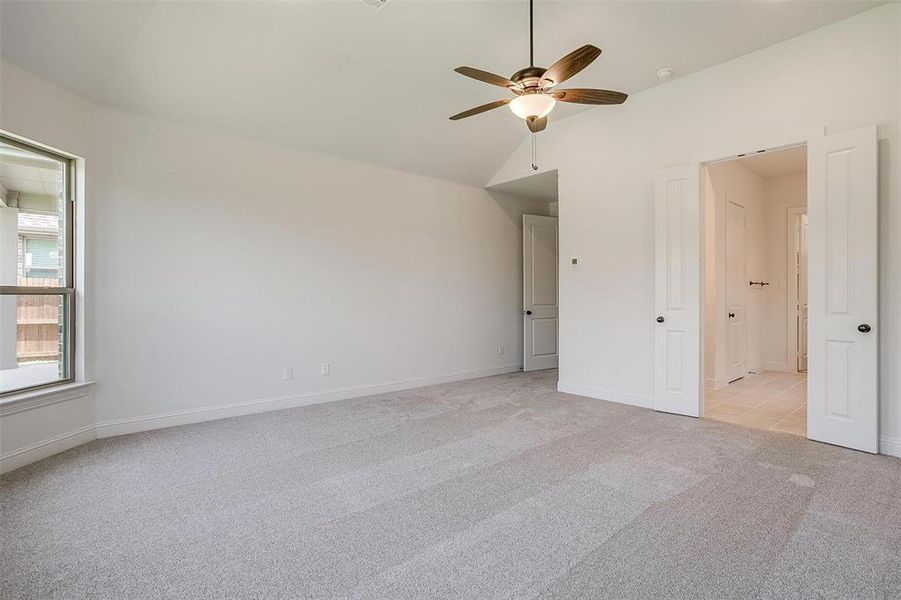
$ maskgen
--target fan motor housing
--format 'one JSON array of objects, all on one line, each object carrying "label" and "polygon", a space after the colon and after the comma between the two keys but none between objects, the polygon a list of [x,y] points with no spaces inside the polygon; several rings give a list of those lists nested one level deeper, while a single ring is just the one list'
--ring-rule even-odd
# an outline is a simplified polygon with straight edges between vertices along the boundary
[{"label": "fan motor housing", "polygon": [[525,88],[538,88],[540,80],[546,69],[541,67],[531,66],[520,70],[513,74],[510,79],[512,81],[521,85]]}]

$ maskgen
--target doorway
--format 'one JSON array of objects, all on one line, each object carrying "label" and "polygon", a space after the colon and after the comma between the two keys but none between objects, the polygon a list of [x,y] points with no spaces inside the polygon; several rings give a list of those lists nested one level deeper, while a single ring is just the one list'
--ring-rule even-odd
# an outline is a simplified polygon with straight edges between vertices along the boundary
[{"label": "doorway", "polygon": [[559,271],[558,199],[557,170],[537,174],[489,187],[488,192],[522,228],[521,268],[516,275],[522,279],[522,290],[521,318],[522,328],[522,367],[524,371],[557,369],[559,361],[559,295],[558,291]]},{"label": "doorway", "polygon": [[704,165],[704,235],[705,288],[703,417],[758,428],[807,436],[807,391],[806,360],[802,371],[800,351],[806,352],[806,288],[807,145],[792,147]]},{"label": "doorway", "polygon": [[[806,289],[809,302],[800,328],[807,327],[807,346],[800,345],[807,363],[807,438],[874,453],[878,452],[878,255],[878,144],[875,124],[839,133],[815,133],[806,139],[807,156]],[[703,203],[706,167],[749,155],[740,154],[659,170],[655,176],[655,303],[654,410],[692,416],[703,416],[704,389],[728,384],[724,360],[716,360],[712,369],[708,368],[708,346],[725,348],[725,292],[718,294],[715,312],[705,311],[706,297],[712,293],[706,271],[716,268],[704,257],[710,243],[716,244],[719,255],[725,257],[725,242],[705,236],[705,214],[711,208]],[[761,356],[760,329],[749,323],[744,332],[747,348],[745,353],[746,375],[734,383],[733,391],[762,381],[750,378],[778,368]],[[748,319],[765,299],[759,292],[773,283],[753,275],[757,269],[750,254],[746,258]],[[753,219],[749,200],[742,200],[742,189],[729,200],[744,206],[747,224]],[[804,143],[775,145],[751,154],[764,154]],[[725,277],[714,278],[721,290]]]}]

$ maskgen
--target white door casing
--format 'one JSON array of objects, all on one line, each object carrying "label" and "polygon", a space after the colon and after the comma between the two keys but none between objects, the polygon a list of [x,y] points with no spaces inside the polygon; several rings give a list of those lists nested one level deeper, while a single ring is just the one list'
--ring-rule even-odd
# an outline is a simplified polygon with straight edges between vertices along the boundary
[{"label": "white door casing", "polygon": [[700,262],[701,250],[700,219],[699,168],[697,164],[661,170],[655,176],[655,351],[654,410],[698,417],[700,408],[700,346]]},{"label": "white door casing", "polygon": [[877,287],[878,151],[876,129],[875,125],[838,134],[812,138],[808,146],[808,367],[808,438],[875,453],[878,449],[878,293]]},{"label": "white door casing", "polygon": [[787,228],[786,249],[786,364],[792,371],[807,372],[808,319],[807,296],[808,283],[807,268],[807,205],[787,208],[786,219]]},{"label": "white door casing", "polygon": [[523,214],[523,371],[557,368],[558,363],[558,218]]},{"label": "white door casing", "polygon": [[726,230],[725,235],[726,255],[725,259],[726,273],[726,369],[727,380],[731,382],[744,377],[747,373],[746,357],[747,353],[747,296],[748,280],[746,276],[746,220],[744,207],[729,200],[726,204]]},{"label": "white door casing", "polygon": [[806,372],[808,368],[808,287],[807,222],[807,216],[806,211],[798,216],[798,232],[797,269],[797,331],[796,342],[797,354],[796,367],[799,372]]}]

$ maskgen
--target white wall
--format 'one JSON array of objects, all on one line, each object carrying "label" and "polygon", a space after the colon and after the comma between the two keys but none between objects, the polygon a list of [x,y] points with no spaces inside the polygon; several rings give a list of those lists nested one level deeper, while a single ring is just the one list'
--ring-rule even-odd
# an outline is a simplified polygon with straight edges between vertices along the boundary
[{"label": "white wall", "polygon": [[[653,386],[654,282],[653,178],[655,170],[717,155],[721,156],[803,140],[819,128],[833,133],[877,122],[880,140],[881,363],[881,431],[885,446],[901,451],[901,320],[891,308],[901,304],[901,263],[886,258],[901,255],[901,191],[899,139],[899,6],[887,5],[766,49],[632,96],[622,107],[597,107],[553,124],[539,136],[544,169],[558,169],[561,210],[560,233],[561,256],[580,255],[584,261],[578,270],[560,268],[560,382],[612,398],[627,398],[649,404]],[[491,182],[514,180],[529,173],[529,146],[525,140]]]},{"label": "white wall", "polygon": [[[99,436],[364,394],[434,382],[517,370],[521,363],[521,217],[524,207],[492,198],[485,190],[193,129],[90,105],[18,68],[3,65],[1,128],[86,157],[88,245],[89,353]],[[283,381],[283,367],[294,367],[295,380]],[[319,375],[322,362],[331,364],[330,376]]]},{"label": "white wall", "polygon": [[765,208],[765,222],[766,276],[771,285],[764,289],[765,313],[762,330],[763,336],[763,355],[765,367],[770,370],[796,371],[798,365],[793,351],[790,356],[788,340],[789,323],[788,304],[789,276],[794,273],[788,270],[790,231],[795,224],[788,219],[789,208],[805,207],[807,202],[807,179],[806,172],[779,177],[764,179],[766,201]]}]

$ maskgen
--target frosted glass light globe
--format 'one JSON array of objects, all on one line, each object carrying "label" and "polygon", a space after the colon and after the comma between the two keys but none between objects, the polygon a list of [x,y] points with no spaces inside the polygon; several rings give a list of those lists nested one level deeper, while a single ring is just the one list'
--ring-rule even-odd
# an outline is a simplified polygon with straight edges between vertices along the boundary
[{"label": "frosted glass light globe", "polygon": [[531,117],[542,118],[549,114],[556,104],[556,100],[552,96],[538,93],[532,93],[519,96],[512,100],[509,105],[514,114],[523,119]]}]

